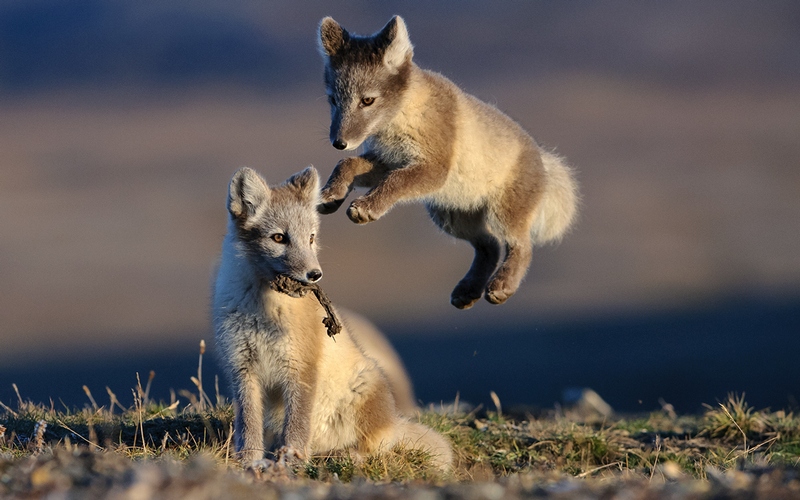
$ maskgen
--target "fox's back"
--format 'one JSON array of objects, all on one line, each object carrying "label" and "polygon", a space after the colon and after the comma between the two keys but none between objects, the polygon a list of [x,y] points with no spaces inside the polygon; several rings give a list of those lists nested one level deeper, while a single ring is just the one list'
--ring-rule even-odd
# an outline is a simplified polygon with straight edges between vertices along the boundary
[{"label": "fox's back", "polygon": [[520,166],[519,157],[524,154],[538,154],[536,146],[532,139],[516,122],[496,108],[463,91],[446,77],[435,72],[421,69],[415,66],[411,84],[408,89],[403,108],[390,129],[398,139],[396,144],[384,141],[376,151],[384,157],[395,159],[416,155],[415,161],[441,161],[447,164],[447,178],[443,187],[426,200],[437,205],[454,208],[475,209],[484,205],[487,198],[495,196],[509,185]]}]

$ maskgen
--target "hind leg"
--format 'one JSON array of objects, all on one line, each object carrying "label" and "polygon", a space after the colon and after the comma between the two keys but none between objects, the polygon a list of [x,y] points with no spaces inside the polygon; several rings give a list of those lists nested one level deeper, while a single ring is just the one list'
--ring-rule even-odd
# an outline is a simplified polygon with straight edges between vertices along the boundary
[{"label": "hind leg", "polygon": [[536,208],[541,198],[545,185],[544,170],[541,157],[537,149],[531,147],[520,154],[513,179],[500,197],[490,204],[487,210],[489,225],[506,245],[506,257],[488,283],[485,298],[493,304],[502,304],[516,292],[527,271],[531,261],[533,244],[531,232]]},{"label": "hind leg", "polygon": [[457,238],[469,241],[474,248],[474,259],[469,270],[456,286],[451,295],[451,304],[460,309],[469,309],[483,294],[486,286],[500,259],[500,244],[497,238],[490,232],[486,222],[486,210],[479,210],[471,212],[448,210],[428,205],[428,210],[432,219],[441,229]]},{"label": "hind leg", "polygon": [[451,304],[460,309],[467,309],[473,306],[475,302],[481,298],[488,281],[495,269],[500,258],[500,245],[497,239],[488,234],[469,241],[475,249],[474,260],[468,272],[459,282],[451,294]]},{"label": "hind leg", "polygon": [[493,304],[502,304],[516,292],[529,267],[532,255],[532,245],[529,239],[527,240],[522,240],[516,244],[506,243],[506,257],[497,272],[493,275],[486,288],[486,300]]}]

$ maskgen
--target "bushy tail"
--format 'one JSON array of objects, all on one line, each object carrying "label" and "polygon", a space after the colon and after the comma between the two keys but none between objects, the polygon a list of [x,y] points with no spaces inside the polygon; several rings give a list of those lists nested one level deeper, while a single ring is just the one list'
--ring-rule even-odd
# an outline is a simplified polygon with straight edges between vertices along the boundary
[{"label": "bushy tail", "polygon": [[577,185],[571,170],[565,163],[562,158],[549,152],[542,151],[542,157],[546,178],[546,185],[544,193],[536,209],[535,217],[531,232],[533,243],[539,245],[560,240],[568,230],[575,218],[577,212],[578,198]]},{"label": "bushy tail", "polygon": [[452,469],[453,459],[453,454],[452,449],[448,441],[441,435],[429,427],[422,424],[406,420],[405,419],[401,425],[397,443],[409,448],[418,449],[422,450],[430,454],[431,458],[438,467],[444,471],[448,471]]}]

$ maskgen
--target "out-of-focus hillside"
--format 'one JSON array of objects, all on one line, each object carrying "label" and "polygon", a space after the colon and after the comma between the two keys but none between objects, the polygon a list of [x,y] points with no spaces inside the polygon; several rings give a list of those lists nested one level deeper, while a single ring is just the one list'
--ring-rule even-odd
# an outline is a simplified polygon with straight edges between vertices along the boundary
[{"label": "out-of-focus hillside", "polygon": [[449,306],[449,293],[471,263],[471,248],[436,231],[419,204],[399,208],[375,224],[358,228],[341,213],[322,218],[324,288],[337,303],[360,311],[396,333],[434,324],[441,334],[457,334],[476,325],[527,324],[609,316],[622,312],[693,308],[729,295],[778,296],[800,290],[800,63],[800,10],[794,2],[510,3],[500,8],[490,2],[420,4],[348,2],[333,8],[323,2],[189,2],[143,3],[122,1],[4,2],[0,11],[0,365],[27,366],[34,360],[89,359],[97,354],[163,352],[209,337],[208,304],[212,269],[225,227],[226,184],[239,165],[253,166],[275,183],[311,163],[326,177],[342,155],[327,142],[328,117],[315,38],[318,19],[329,14],[357,33],[374,32],[396,12],[406,17],[419,64],[437,70],[517,119],[544,145],[566,156],[578,172],[583,198],[580,222],[562,244],[537,251],[528,279],[510,302],[498,308],[482,302],[466,313]]}]

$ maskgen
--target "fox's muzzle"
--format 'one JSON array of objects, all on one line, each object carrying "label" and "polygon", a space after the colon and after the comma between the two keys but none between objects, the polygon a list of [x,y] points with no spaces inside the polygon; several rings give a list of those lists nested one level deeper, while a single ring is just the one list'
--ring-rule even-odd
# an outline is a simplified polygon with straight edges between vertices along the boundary
[{"label": "fox's muzzle", "polygon": [[331,143],[335,148],[339,150],[343,150],[347,149],[348,141],[343,138],[342,129],[342,125],[340,116],[337,112],[337,114],[332,121],[330,131],[330,139]]},{"label": "fox's muzzle", "polygon": [[346,115],[343,111],[336,109],[332,114],[330,133],[329,137],[332,145],[339,150],[355,150],[364,139],[360,139],[363,127],[363,125],[355,121],[353,116],[349,114]]}]

